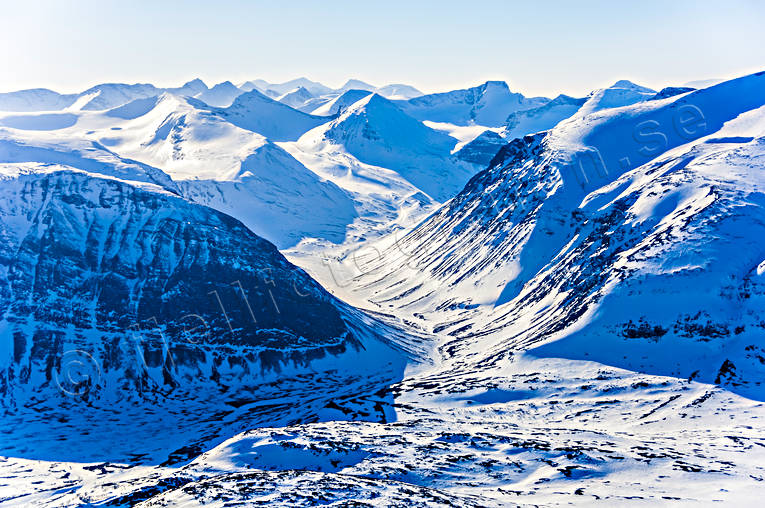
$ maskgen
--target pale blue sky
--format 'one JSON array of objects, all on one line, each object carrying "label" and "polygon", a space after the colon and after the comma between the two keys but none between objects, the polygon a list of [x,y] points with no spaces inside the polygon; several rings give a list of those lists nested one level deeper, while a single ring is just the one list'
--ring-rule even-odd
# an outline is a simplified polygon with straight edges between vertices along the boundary
[{"label": "pale blue sky", "polygon": [[488,79],[507,80],[512,89],[535,95],[554,95],[560,92],[580,95],[623,78],[654,87],[700,79],[740,75],[765,69],[765,2],[755,1],[604,1],[396,1],[214,1],[72,1],[0,0],[0,91],[43,86],[67,92],[78,91],[100,82],[149,82],[170,87],[199,76],[210,85],[227,79],[236,82],[258,78],[279,82],[302,75],[337,87],[351,76],[379,85],[394,82],[406,82],[428,92],[474,85]]}]

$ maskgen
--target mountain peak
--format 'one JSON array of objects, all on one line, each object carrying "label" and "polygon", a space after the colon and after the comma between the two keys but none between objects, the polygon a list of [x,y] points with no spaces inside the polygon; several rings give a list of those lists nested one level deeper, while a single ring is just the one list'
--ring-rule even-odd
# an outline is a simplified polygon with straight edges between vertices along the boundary
[{"label": "mountain peak", "polygon": [[211,88],[203,91],[197,95],[199,99],[211,106],[218,107],[227,107],[231,105],[237,97],[243,93],[241,89],[237,88],[234,84],[229,81],[225,81],[215,85]]},{"label": "mountain peak", "polygon": [[396,105],[387,99],[376,93],[369,93],[368,95],[361,98],[346,107],[339,118],[335,121],[339,126],[350,117],[358,116],[362,116],[373,122],[379,119],[387,121],[392,117],[396,117],[399,115],[407,116]]},{"label": "mountain peak", "polygon": [[272,103],[276,102],[275,100],[267,96],[262,92],[256,88],[248,92],[244,92],[235,99],[228,109],[247,108],[252,104],[261,102]]},{"label": "mountain peak", "polygon": [[584,115],[605,109],[623,107],[647,100],[655,95],[656,91],[636,84],[628,80],[620,80],[609,87],[595,90],[588,96],[587,100],[577,114]]},{"label": "mountain peak", "polygon": [[626,79],[621,79],[623,80],[619,80],[609,87],[607,88],[616,89],[627,89],[634,90],[642,92],[648,92],[655,93],[656,91],[646,87],[644,87]]},{"label": "mountain peak", "polygon": [[401,104],[406,113],[422,121],[427,120],[437,122],[451,123],[464,126],[475,125],[487,127],[497,127],[502,126],[510,114],[519,111],[538,107],[547,103],[549,99],[541,97],[526,98],[522,94],[512,92],[505,81],[491,80],[474,87],[446,92],[425,95],[411,99]]},{"label": "mountain peak", "polygon": [[314,96],[322,95],[333,91],[329,87],[304,77],[301,77],[281,83],[271,83],[262,79],[258,79],[246,82],[242,85],[242,89],[246,91],[256,88],[269,95],[276,97],[283,95],[300,87],[304,88]]},{"label": "mountain peak", "polygon": [[309,98],[313,97],[309,90],[302,86],[300,86],[286,93],[285,96],[292,95],[293,95],[301,97]]},{"label": "mountain peak", "polygon": [[404,84],[390,84],[379,88],[375,91],[378,93],[389,99],[396,100],[406,100],[424,95],[420,90],[412,86]]},{"label": "mountain peak", "polygon": [[227,89],[238,88],[230,81],[224,81],[213,86],[212,88],[213,90],[220,89]]},{"label": "mountain peak", "polygon": [[205,83],[199,78],[195,78],[178,88],[171,88],[166,90],[176,93],[179,93],[183,95],[196,95],[208,91],[209,89]]},{"label": "mountain peak", "polygon": [[208,88],[204,81],[199,78],[195,78],[187,82],[182,86],[183,88],[188,87],[201,87]]},{"label": "mountain peak", "polygon": [[273,141],[294,141],[307,131],[326,121],[325,118],[310,115],[295,109],[286,104],[266,96],[263,92],[254,89],[238,96],[228,108],[224,109],[222,113],[227,120],[238,127],[263,135]]},{"label": "mountain peak", "polygon": [[312,115],[329,116],[343,113],[345,111],[354,104],[363,98],[371,94],[372,92],[365,90],[350,89],[345,91],[341,95],[312,111]]},{"label": "mountain peak", "polygon": [[374,91],[376,90],[376,87],[372,85],[357,79],[350,79],[338,90],[347,90],[354,89]]},{"label": "mountain peak", "polygon": [[372,106],[395,107],[393,103],[384,97],[377,93],[372,92],[365,101],[367,105]]}]

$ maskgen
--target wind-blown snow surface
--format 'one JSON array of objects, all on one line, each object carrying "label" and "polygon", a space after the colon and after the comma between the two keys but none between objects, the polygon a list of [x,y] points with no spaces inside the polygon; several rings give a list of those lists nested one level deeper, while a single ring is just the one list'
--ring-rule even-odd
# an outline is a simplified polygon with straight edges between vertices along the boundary
[{"label": "wind-blown snow surface", "polygon": [[[143,97],[103,111],[22,112],[0,115],[3,182],[0,298],[11,311],[3,322],[8,400],[30,402],[4,413],[1,500],[6,504],[153,506],[210,504],[448,506],[712,504],[756,506],[765,488],[765,323],[765,246],[765,73],[695,90],[675,87],[656,92],[623,80],[582,98],[527,99],[499,84],[393,102],[376,93],[341,94],[300,79],[278,90],[258,81],[226,109],[171,92]],[[218,339],[181,343],[171,333],[186,330],[171,318],[165,328],[142,327],[143,335],[157,339],[143,354],[125,348],[115,288],[101,279],[111,272],[136,283],[127,286],[129,317],[199,303]],[[45,353],[98,344],[90,378],[102,382],[62,404],[57,390],[65,357]],[[245,331],[269,337],[283,370],[261,369],[264,359],[232,339],[251,312],[267,329],[247,324]],[[285,104],[299,87],[326,99],[321,114],[306,115]],[[250,231],[277,238],[287,257],[358,311],[330,295]],[[309,294],[310,304],[300,318],[288,318],[274,308]],[[146,376],[124,369],[119,358],[144,358]],[[250,310],[228,279],[237,277],[254,303]],[[219,315],[205,283],[214,285],[228,314]],[[108,392],[109,386],[136,386],[141,390]],[[277,276],[250,280],[265,267]],[[375,88],[352,80],[347,88]],[[300,232],[290,237],[280,221]]]}]

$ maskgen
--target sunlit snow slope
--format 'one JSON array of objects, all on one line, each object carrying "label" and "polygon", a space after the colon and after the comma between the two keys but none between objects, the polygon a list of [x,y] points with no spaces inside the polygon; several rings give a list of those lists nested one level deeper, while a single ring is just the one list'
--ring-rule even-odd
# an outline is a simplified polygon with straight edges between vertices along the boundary
[{"label": "sunlit snow slope", "polygon": [[499,153],[489,169],[473,177],[461,193],[418,227],[378,244],[378,252],[358,273],[353,292],[378,310],[400,314],[433,330],[454,337],[451,353],[486,359],[507,350],[537,348],[534,354],[594,360],[631,369],[722,383],[750,396],[763,397],[762,295],[763,229],[762,159],[765,74],[756,74],[693,92],[575,116],[548,132],[515,140]]}]

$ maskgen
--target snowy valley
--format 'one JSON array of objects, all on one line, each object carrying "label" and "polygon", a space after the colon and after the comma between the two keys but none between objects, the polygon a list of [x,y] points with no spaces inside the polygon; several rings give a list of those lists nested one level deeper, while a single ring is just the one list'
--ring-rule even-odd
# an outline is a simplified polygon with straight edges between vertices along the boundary
[{"label": "snowy valley", "polygon": [[0,93],[0,470],[0,503],[4,506],[196,506],[267,505],[458,506],[727,504],[754,507],[765,480],[765,71],[725,81],[655,90],[623,79],[583,96],[526,97],[501,80],[430,95],[402,83],[378,86],[352,79],[336,89],[302,77],[282,84],[256,80],[209,86],[198,78],[178,87],[109,83],[68,95],[45,89]]}]

